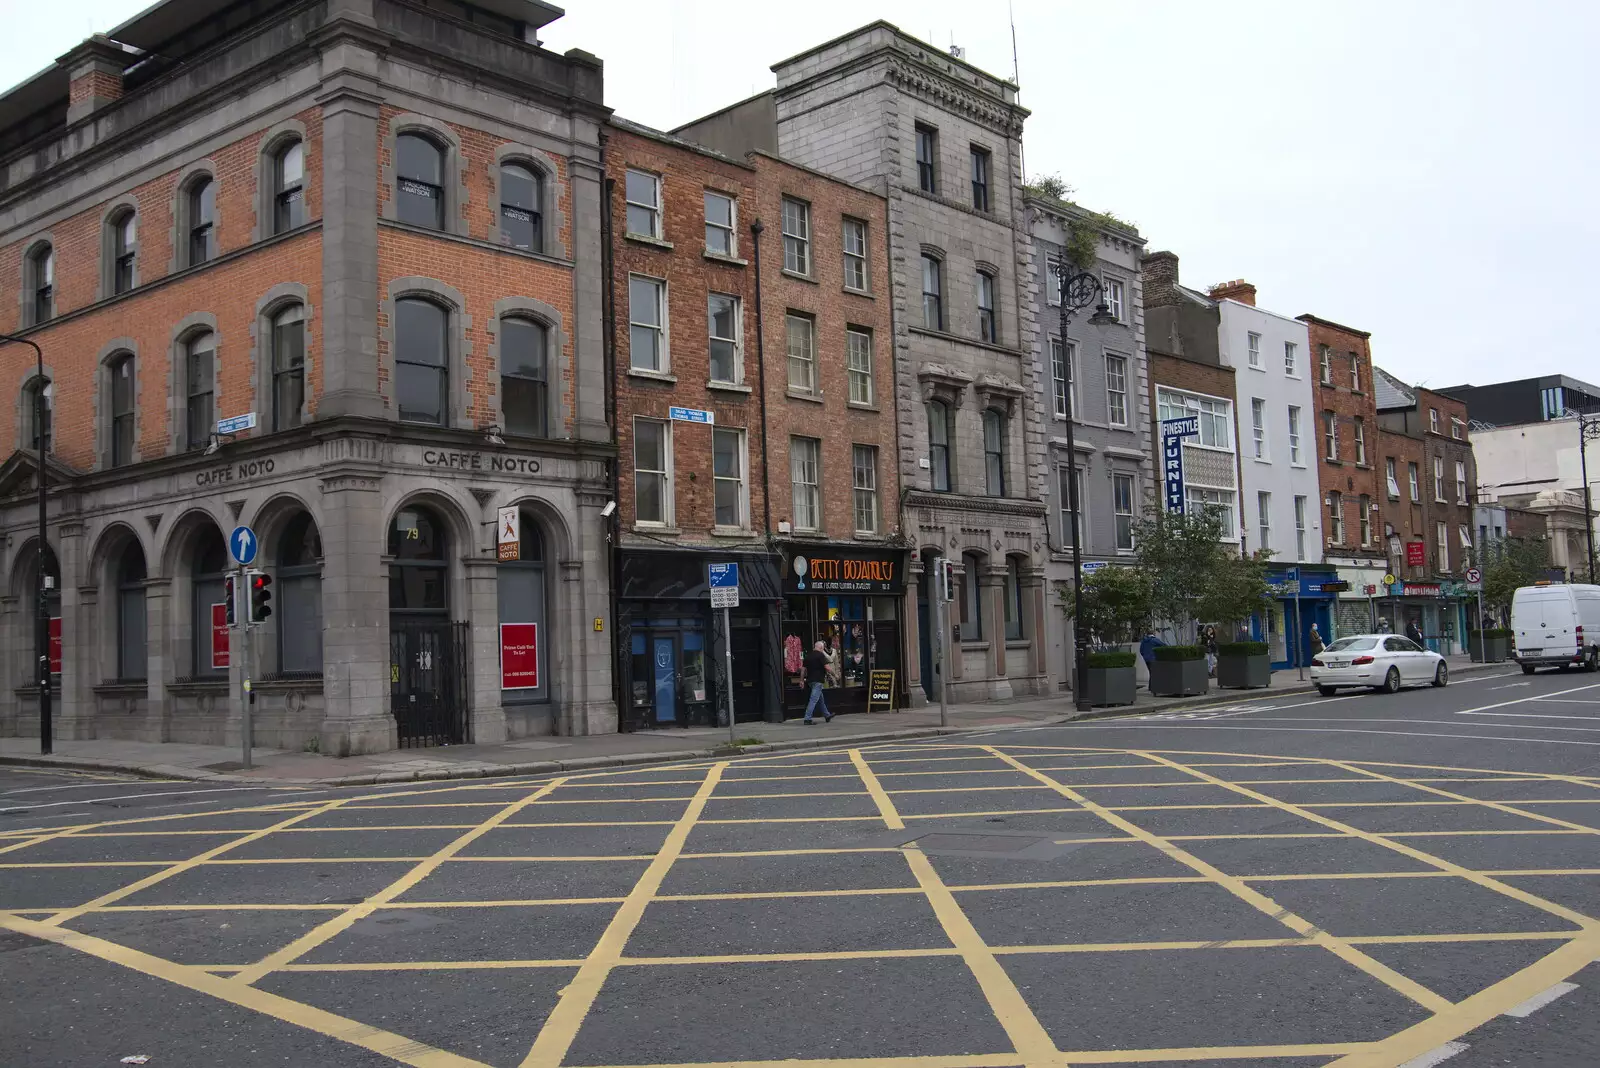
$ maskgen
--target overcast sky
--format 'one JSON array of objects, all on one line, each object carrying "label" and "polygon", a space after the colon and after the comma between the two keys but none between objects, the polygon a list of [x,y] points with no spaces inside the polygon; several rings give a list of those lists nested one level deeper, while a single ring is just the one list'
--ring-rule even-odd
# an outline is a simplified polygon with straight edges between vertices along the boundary
[{"label": "overcast sky", "polygon": [[[1015,15],[1022,103],[1033,111],[1023,138],[1029,175],[1059,173],[1081,203],[1136,222],[1152,248],[1180,255],[1183,281],[1197,287],[1241,276],[1257,285],[1260,305],[1290,315],[1309,312],[1372,332],[1378,364],[1410,382],[1440,386],[1559,372],[1600,380],[1587,324],[1597,288],[1600,65],[1590,55],[1600,24],[1600,6],[1589,0],[1527,0],[1514,6],[1484,0],[1140,1],[1016,0]],[[606,61],[607,102],[623,116],[665,129],[773,85],[770,64],[877,17],[941,46],[962,45],[969,60],[998,75],[1013,72],[1012,43],[1004,3],[963,0],[820,0],[730,8],[725,0],[567,1],[568,15],[544,30],[548,48],[586,48]],[[76,0],[61,4],[2,0],[8,27],[0,43],[0,84],[14,85],[93,31],[106,31],[146,6],[141,0]]]}]

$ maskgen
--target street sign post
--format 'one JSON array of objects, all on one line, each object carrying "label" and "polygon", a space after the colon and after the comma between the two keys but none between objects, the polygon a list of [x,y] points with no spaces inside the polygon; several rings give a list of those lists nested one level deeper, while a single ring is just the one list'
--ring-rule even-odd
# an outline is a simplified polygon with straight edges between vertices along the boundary
[{"label": "street sign post", "polygon": [[720,607],[723,611],[723,620],[725,663],[726,668],[725,683],[729,738],[730,745],[735,741],[735,714],[733,694],[731,639],[731,608],[739,606],[739,568],[737,563],[714,563],[708,565],[708,582],[713,610]]},{"label": "street sign post", "polygon": [[250,675],[250,588],[246,569],[257,557],[260,542],[250,526],[241,525],[234,528],[228,539],[229,550],[239,565],[235,572],[235,595],[245,598],[243,612],[235,611],[236,623],[240,632],[238,653],[241,682],[241,728],[242,763],[245,770],[252,767],[251,753],[253,736],[252,725],[252,687]]},{"label": "street sign post", "polygon": [[1487,663],[1485,630],[1487,629],[1484,617],[1483,601],[1482,572],[1476,567],[1469,567],[1465,573],[1467,588],[1476,591],[1477,619],[1480,653],[1480,658]]},{"label": "street sign post", "polygon": [[1293,644],[1298,680],[1304,681],[1304,654],[1300,644],[1304,636],[1302,632],[1303,620],[1300,597],[1301,589],[1300,568],[1294,567],[1286,570],[1286,579],[1294,584],[1295,628]]}]

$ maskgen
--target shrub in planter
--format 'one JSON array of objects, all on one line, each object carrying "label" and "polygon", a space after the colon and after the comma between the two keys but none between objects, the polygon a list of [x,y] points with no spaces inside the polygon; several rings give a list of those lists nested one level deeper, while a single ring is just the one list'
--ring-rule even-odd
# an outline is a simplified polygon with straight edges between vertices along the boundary
[{"label": "shrub in planter", "polygon": [[1168,645],[1154,649],[1154,662],[1151,669],[1150,688],[1154,696],[1189,696],[1207,693],[1209,686],[1208,671],[1204,649],[1199,646]]},{"label": "shrub in planter", "polygon": [[1269,686],[1271,674],[1269,646],[1265,642],[1251,641],[1218,643],[1217,681],[1220,688],[1260,688]]},{"label": "shrub in planter", "polygon": [[1468,649],[1473,662],[1501,662],[1508,658],[1513,631],[1508,628],[1491,628],[1480,631],[1469,631]]},{"label": "shrub in planter", "polygon": [[1133,705],[1136,694],[1136,654],[1130,651],[1101,651],[1089,653],[1087,657],[1085,688],[1090,704],[1095,706]]}]

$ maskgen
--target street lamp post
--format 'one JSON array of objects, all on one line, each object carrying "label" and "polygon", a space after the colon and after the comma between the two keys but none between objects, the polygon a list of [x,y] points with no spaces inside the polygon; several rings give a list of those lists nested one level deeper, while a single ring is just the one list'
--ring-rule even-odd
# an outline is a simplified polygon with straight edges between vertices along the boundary
[{"label": "street lamp post", "polygon": [[1073,688],[1076,710],[1087,713],[1091,708],[1086,686],[1088,635],[1083,624],[1082,575],[1082,548],[1079,530],[1081,516],[1078,485],[1074,427],[1075,417],[1073,394],[1077,385],[1070,360],[1068,329],[1074,312],[1096,305],[1088,321],[1093,325],[1103,326],[1117,321],[1102,299],[1102,286],[1099,279],[1087,271],[1078,271],[1063,257],[1057,265],[1060,317],[1059,324],[1060,342],[1067,373],[1066,432],[1070,469],[1068,484],[1069,508],[1072,518],[1070,535],[1073,575],[1074,635],[1074,673]]},{"label": "street lamp post", "polygon": [[38,536],[35,609],[36,615],[36,649],[38,656],[38,685],[40,724],[40,753],[47,755],[53,752],[53,733],[51,699],[51,676],[49,652],[49,619],[46,564],[48,550],[47,531],[47,476],[44,433],[45,417],[45,380],[40,345],[29,339],[0,333],[0,343],[15,342],[27,345],[35,351],[36,360],[34,428],[36,437],[38,502]]},{"label": "street lamp post", "polygon": [[1594,530],[1595,521],[1586,461],[1587,444],[1590,439],[1600,440],[1600,418],[1590,419],[1578,412],[1580,435],[1579,436],[1581,477],[1583,484],[1586,541],[1588,565],[1588,580],[1592,583],[1600,580],[1600,575],[1597,575]]}]

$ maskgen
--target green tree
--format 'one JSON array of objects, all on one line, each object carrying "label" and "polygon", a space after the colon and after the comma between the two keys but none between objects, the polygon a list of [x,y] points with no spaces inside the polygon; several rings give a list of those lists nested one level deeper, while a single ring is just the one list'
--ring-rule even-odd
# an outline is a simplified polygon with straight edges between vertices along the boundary
[{"label": "green tree", "polygon": [[1219,545],[1218,557],[1207,573],[1207,579],[1197,604],[1199,618],[1223,625],[1221,640],[1231,640],[1240,625],[1262,609],[1271,592],[1266,578],[1271,552],[1258,551],[1250,556],[1240,556]]},{"label": "green tree", "polygon": [[1065,200],[1074,191],[1059,174],[1054,173],[1036,177],[1031,183],[1025,184],[1028,190],[1060,200]]},{"label": "green tree", "polygon": [[1192,636],[1192,624],[1200,617],[1200,605],[1209,588],[1211,572],[1218,567],[1224,553],[1221,541],[1222,517],[1220,508],[1207,507],[1198,514],[1173,513],[1160,510],[1137,524],[1135,538],[1135,560],[1151,585],[1151,616]]},{"label": "green tree", "polygon": [[1501,616],[1508,612],[1516,589],[1533,584],[1546,577],[1546,571],[1550,565],[1548,546],[1544,540],[1507,537],[1490,540],[1488,545],[1479,547],[1479,566],[1482,572],[1483,597],[1486,609]]},{"label": "green tree", "polygon": [[[1150,623],[1152,617],[1150,581],[1143,569],[1117,566],[1106,566],[1086,577],[1083,584],[1083,625],[1090,640],[1099,647],[1137,642]],[[1062,590],[1063,609],[1069,620],[1074,618],[1074,603],[1070,590]]]}]

